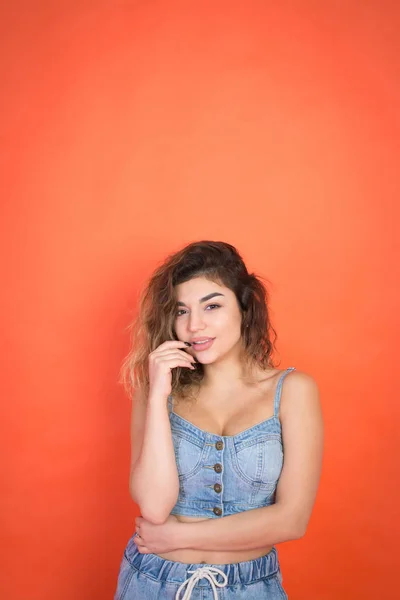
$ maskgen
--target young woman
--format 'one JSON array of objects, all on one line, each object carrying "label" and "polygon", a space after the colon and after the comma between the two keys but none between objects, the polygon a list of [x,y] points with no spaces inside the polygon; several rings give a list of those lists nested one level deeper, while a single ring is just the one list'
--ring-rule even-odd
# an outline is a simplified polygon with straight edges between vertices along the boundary
[{"label": "young woman", "polygon": [[122,368],[122,377],[129,394],[134,388],[131,430],[132,449],[129,492],[143,515],[136,519],[136,531],[128,542],[123,555],[114,600],[237,600],[286,599],[276,544],[304,536],[316,496],[321,469],[323,445],[323,423],[317,385],[311,376],[292,367],[282,370],[275,368],[272,356],[276,335],[270,321],[267,291],[258,277],[249,273],[238,251],[228,243],[204,241],[190,244],[166,260],[154,273],[142,297],[139,314],[134,326],[133,346]]}]

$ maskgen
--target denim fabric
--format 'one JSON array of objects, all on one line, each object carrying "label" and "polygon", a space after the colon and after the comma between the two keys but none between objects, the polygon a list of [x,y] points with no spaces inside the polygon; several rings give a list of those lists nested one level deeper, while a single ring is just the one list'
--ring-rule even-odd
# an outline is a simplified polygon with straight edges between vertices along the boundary
[{"label": "denim fabric", "polygon": [[274,546],[268,554],[256,559],[232,564],[188,564],[164,559],[154,554],[139,554],[134,540],[135,534],[128,542],[123,555],[114,600],[250,600],[287,600],[288,597],[282,586],[282,578],[277,550]]},{"label": "denim fabric", "polygon": [[180,485],[179,496],[170,514],[201,517],[217,518],[256,508],[274,504],[276,488],[283,465],[283,451],[279,410],[283,379],[296,367],[289,367],[280,376],[276,389],[274,401],[274,415],[234,436],[221,436],[202,430],[180,416],[173,412],[173,401],[171,395],[168,400],[171,428]]}]

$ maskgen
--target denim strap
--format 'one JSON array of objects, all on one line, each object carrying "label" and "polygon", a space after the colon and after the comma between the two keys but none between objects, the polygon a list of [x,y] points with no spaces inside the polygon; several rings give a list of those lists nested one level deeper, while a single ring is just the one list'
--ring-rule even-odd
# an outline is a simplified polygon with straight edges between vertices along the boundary
[{"label": "denim strap", "polygon": [[274,416],[278,417],[281,397],[282,386],[284,378],[292,371],[295,370],[295,367],[290,367],[284,371],[280,377],[277,386],[275,394],[274,403]]}]

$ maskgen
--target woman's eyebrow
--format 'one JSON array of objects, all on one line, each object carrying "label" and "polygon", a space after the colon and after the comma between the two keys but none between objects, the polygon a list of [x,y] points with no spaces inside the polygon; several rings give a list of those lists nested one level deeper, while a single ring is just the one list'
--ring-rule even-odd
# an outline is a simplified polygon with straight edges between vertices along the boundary
[{"label": "woman's eyebrow", "polygon": [[[200,303],[204,302],[214,297],[219,296],[224,296],[224,294],[216,292],[215,292],[207,295],[200,299],[199,302]],[[184,302],[179,301],[177,302],[178,306],[186,306]]]}]

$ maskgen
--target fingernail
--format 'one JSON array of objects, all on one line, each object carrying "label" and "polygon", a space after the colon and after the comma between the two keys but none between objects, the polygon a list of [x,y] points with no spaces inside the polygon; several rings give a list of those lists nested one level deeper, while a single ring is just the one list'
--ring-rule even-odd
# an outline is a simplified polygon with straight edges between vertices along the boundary
[{"label": "fingernail", "polygon": [[185,345],[189,346],[190,348],[191,344],[191,343],[185,341],[185,343],[184,341]]}]

